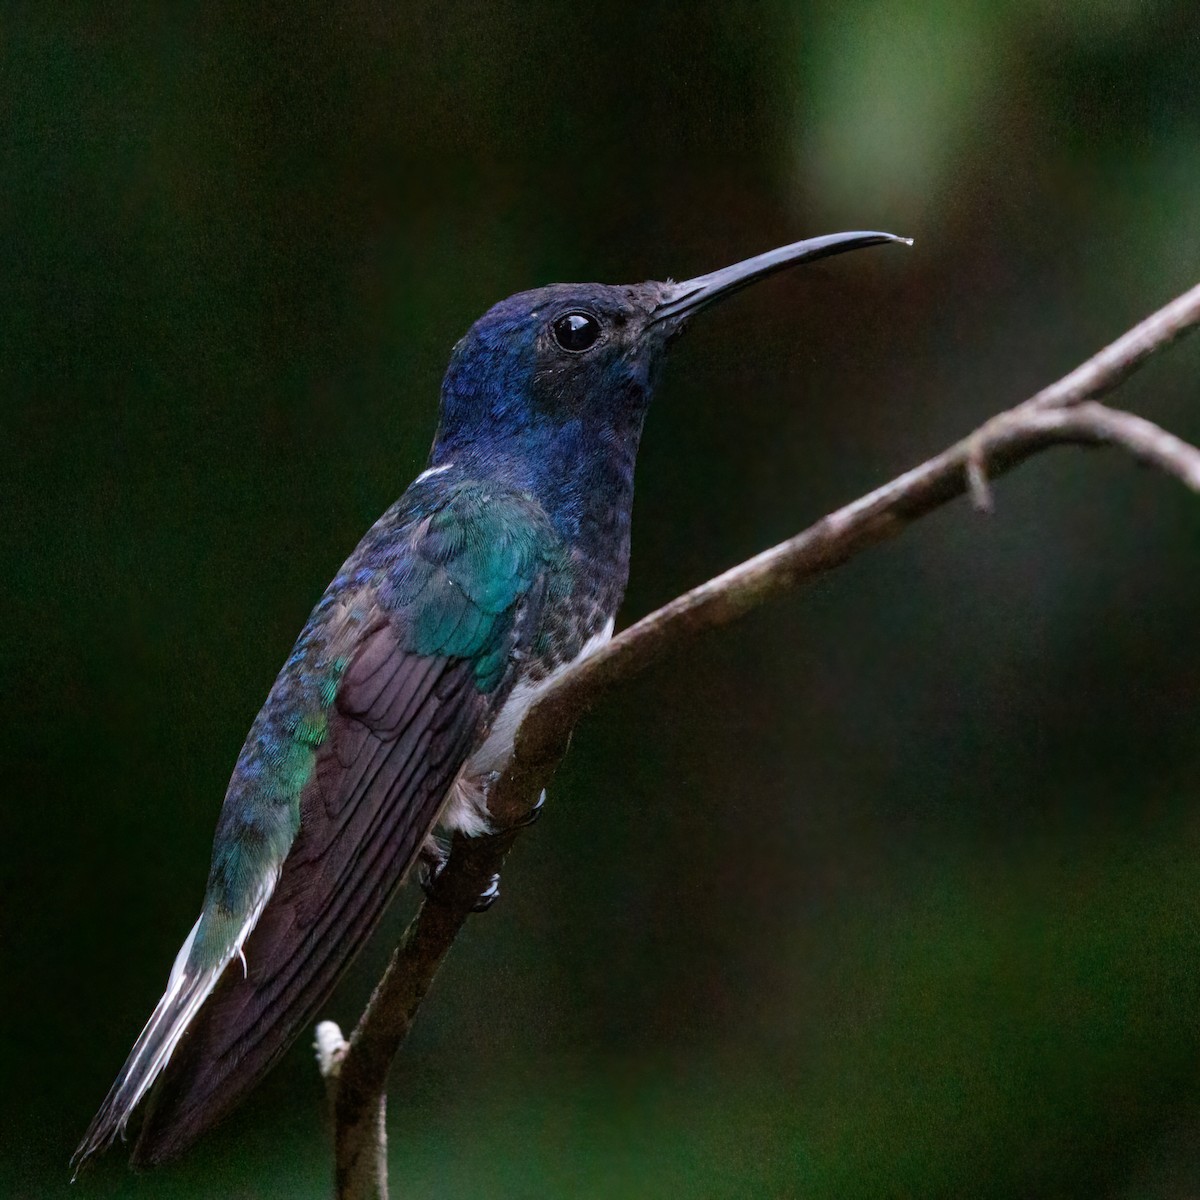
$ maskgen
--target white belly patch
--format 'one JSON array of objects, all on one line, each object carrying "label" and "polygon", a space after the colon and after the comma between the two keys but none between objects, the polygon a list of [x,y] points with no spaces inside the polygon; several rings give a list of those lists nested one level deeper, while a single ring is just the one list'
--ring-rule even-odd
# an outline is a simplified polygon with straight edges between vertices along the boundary
[{"label": "white belly patch", "polygon": [[496,718],[486,739],[463,766],[450,790],[438,823],[448,832],[460,831],[468,836],[477,836],[491,831],[486,808],[486,782],[493,774],[506,766],[512,754],[516,732],[529,709],[550,684],[572,665],[592,655],[611,639],[615,622],[610,618],[602,629],[587,640],[577,658],[536,683],[519,682],[512,690]]}]

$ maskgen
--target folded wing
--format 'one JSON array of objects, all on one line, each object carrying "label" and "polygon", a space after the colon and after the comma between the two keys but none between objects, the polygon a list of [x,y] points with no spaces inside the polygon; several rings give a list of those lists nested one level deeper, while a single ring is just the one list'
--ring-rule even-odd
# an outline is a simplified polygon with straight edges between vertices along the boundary
[{"label": "folded wing", "polygon": [[524,500],[466,487],[397,530],[380,521],[319,605],[246,741],[219,822],[204,911],[178,956],[164,995],[75,1154],[79,1163],[123,1133],[131,1112],[154,1083],[148,1108],[132,1161],[149,1166],[176,1155],[239,1102],[307,1025],[376,924],[436,822],[454,780],[508,692],[516,664],[531,646],[552,559],[551,540]]},{"label": "folded wing", "polygon": [[271,897],[241,950],[246,962],[231,962],[183,1038],[155,1093],[133,1155],[135,1163],[151,1164],[173,1156],[238,1103],[306,1026],[375,925],[420,848],[475,737],[483,706],[469,662],[401,653],[388,626],[374,632],[346,676],[313,779],[303,796],[300,828]]}]

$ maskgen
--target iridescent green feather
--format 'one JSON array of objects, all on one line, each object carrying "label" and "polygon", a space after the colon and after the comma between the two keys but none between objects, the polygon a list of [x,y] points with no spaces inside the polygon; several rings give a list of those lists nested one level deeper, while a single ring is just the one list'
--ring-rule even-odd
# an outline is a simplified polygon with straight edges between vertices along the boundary
[{"label": "iridescent green feather", "polygon": [[465,483],[441,496],[429,508],[399,507],[390,518],[407,531],[407,537],[393,525],[387,532],[399,536],[403,553],[372,565],[370,537],[323,597],[248,738],[230,787],[238,791],[237,802],[223,807],[209,879],[205,910],[196,942],[199,957],[215,960],[225,953],[286,856],[300,825],[301,796],[312,777],[342,676],[352,658],[355,632],[381,611],[393,613],[397,632],[411,653],[471,660],[477,690],[489,694],[502,682],[510,661],[514,625],[524,598],[543,576],[551,587],[562,587],[567,559],[560,538],[538,507],[520,494]]},{"label": "iridescent green feather", "polygon": [[477,688],[488,693],[501,681],[508,658],[510,634],[521,602],[540,576],[560,574],[566,561],[560,538],[534,504],[514,493],[495,494],[476,485],[466,485],[452,494],[441,508],[427,519],[422,537],[415,543],[413,560],[392,587],[393,604],[398,599],[407,611],[411,650],[417,653],[473,659]]}]

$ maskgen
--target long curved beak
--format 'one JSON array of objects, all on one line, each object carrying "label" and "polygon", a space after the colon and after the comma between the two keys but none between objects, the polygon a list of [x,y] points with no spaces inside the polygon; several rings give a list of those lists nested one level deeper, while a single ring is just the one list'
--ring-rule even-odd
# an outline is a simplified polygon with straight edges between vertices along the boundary
[{"label": "long curved beak", "polygon": [[668,285],[663,300],[650,316],[651,323],[688,316],[698,310],[780,270],[852,250],[883,243],[912,244],[912,239],[881,232],[863,232],[859,231],[819,236],[774,249],[730,266],[684,281]]}]

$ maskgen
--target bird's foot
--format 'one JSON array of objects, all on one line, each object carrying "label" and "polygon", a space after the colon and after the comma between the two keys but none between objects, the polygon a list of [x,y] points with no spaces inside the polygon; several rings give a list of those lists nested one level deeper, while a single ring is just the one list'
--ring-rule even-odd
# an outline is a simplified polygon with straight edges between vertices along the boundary
[{"label": "bird's foot", "polygon": [[500,876],[498,872],[491,876],[487,885],[477,899],[472,907],[472,912],[479,913],[488,911],[500,896]]},{"label": "bird's foot", "polygon": [[430,835],[425,841],[418,855],[419,885],[426,896],[432,898],[434,887],[449,858],[449,848],[435,836]]},{"label": "bird's foot", "polygon": [[[443,894],[439,896],[438,885],[450,857],[449,847],[432,835],[426,839],[418,856],[419,884],[429,901],[445,904],[448,898]],[[493,873],[487,884],[472,905],[472,912],[483,912],[490,908],[500,896],[499,873]]]},{"label": "bird's foot", "polygon": [[525,816],[515,822],[513,828],[524,828],[534,824],[542,815],[547,798],[546,790],[542,789],[537,800]]}]

